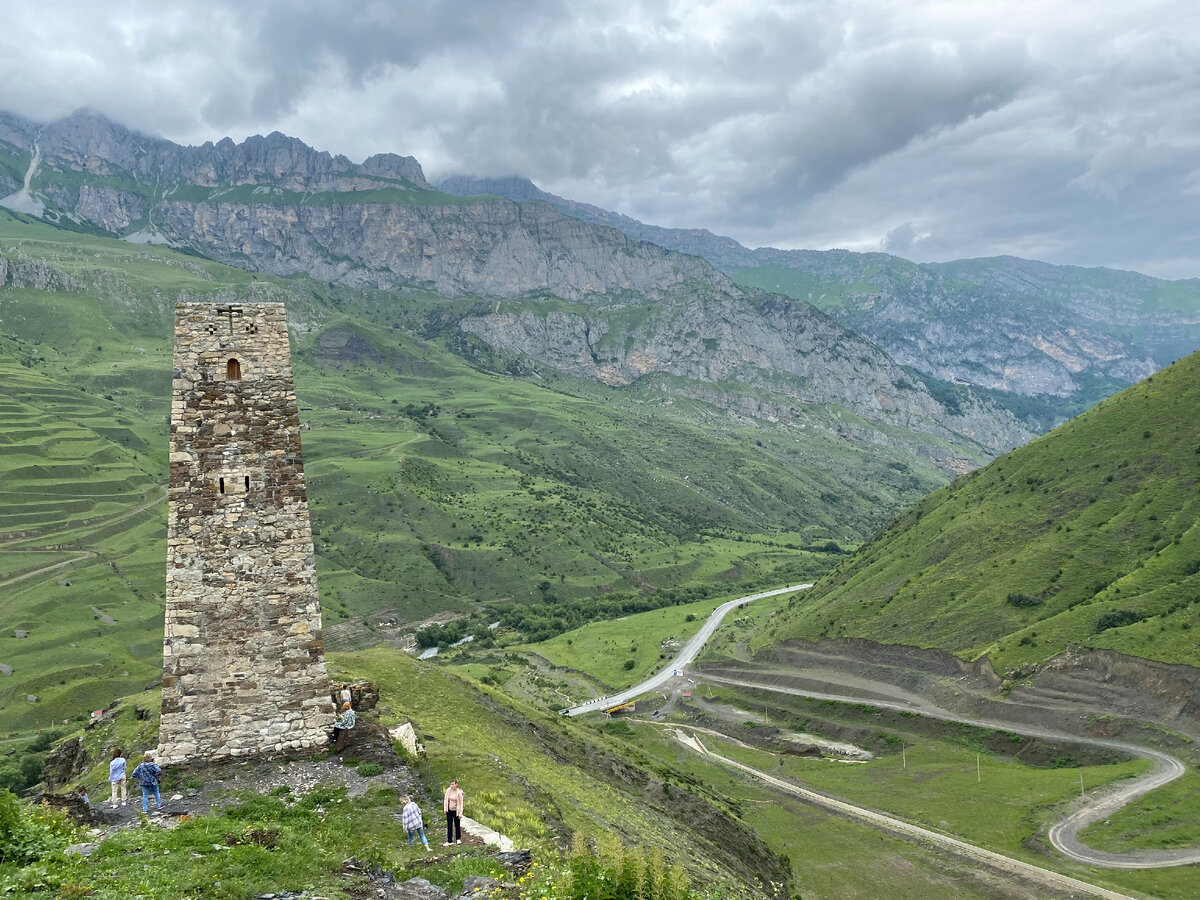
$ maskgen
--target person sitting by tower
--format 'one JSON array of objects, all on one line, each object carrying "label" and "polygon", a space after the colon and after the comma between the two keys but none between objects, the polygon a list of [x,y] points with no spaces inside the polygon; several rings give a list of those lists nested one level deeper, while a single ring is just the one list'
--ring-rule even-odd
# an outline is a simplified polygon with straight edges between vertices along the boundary
[{"label": "person sitting by tower", "polygon": [[330,739],[334,746],[334,751],[339,752],[343,749],[350,729],[354,728],[356,724],[356,715],[349,702],[342,702],[341,714],[334,726]]}]

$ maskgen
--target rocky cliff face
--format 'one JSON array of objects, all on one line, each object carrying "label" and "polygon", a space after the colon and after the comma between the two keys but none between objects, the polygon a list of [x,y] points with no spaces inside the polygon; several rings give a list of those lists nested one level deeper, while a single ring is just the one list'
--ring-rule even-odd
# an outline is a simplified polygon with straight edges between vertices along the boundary
[{"label": "rocky cliff face", "polygon": [[494,198],[466,201],[434,192],[414,158],[381,153],[357,165],[279,133],[188,148],[138,134],[94,114],[79,113],[43,128],[11,116],[0,119],[0,142],[31,155],[35,144],[41,158],[33,186],[39,197],[68,217],[119,235],[152,231],[155,239],[191,248],[219,260],[279,275],[304,273],[320,279],[383,288],[414,282],[450,297],[468,293],[507,298],[540,291],[569,299],[630,291],[653,298],[695,281],[738,296],[741,290],[706,263],[632,240],[616,230],[591,226],[546,206],[522,205]]},{"label": "rocky cliff face", "polygon": [[567,215],[615,227],[631,237],[704,258],[738,282],[808,300],[825,309],[841,323],[871,338],[896,360],[940,380],[1029,396],[1074,397],[1082,392],[1093,400],[1110,391],[1089,395],[1088,382],[1100,379],[1118,387],[1130,384],[1200,347],[1200,280],[1167,282],[1134,273],[1053,265],[1010,257],[919,265],[880,252],[749,250],[731,239],[697,229],[669,229],[646,224],[626,216],[541,191],[527,179],[457,176],[440,181],[439,188],[452,194],[492,194],[516,200],[547,202]]},{"label": "rocky cliff face", "polygon": [[731,238],[715,235],[705,229],[671,229],[644,223],[623,214],[558,196],[541,190],[529,179],[518,176],[486,178],[456,174],[438,181],[436,187],[446,193],[465,196],[493,195],[520,202],[538,201],[550,204],[563,213],[586,222],[616,228],[635,240],[648,242],[685,254],[699,256],[721,269],[756,265],[755,254]]},{"label": "rocky cliff face", "polygon": [[[1122,385],[1141,379],[1160,367],[1143,336],[1145,319],[1133,313],[1165,283],[1142,276],[1134,290],[1113,290],[1125,273],[1075,269],[1013,259],[965,261],[961,263],[917,265],[882,254],[757,250],[762,265],[772,267],[772,275],[755,280],[770,283],[772,278],[795,293],[804,287],[841,322],[870,337],[898,361],[941,379],[1026,395],[1070,396],[1081,390],[1087,378],[1103,378]],[[1180,311],[1170,317],[1177,324],[1200,321],[1194,313]],[[1200,289],[1195,307],[1200,311]]]},{"label": "rocky cliff face", "polygon": [[[645,307],[540,314],[528,309],[465,318],[459,326],[492,346],[524,355],[569,374],[614,385],[628,385],[655,375],[672,376],[668,390],[749,416],[796,423],[819,417],[817,407],[847,409],[855,415],[841,424],[821,423],[855,439],[876,439],[875,428],[884,427],[925,434],[960,443],[965,438],[995,454],[1021,445],[1033,436],[1012,415],[979,405],[951,417],[938,401],[875,346],[848,331],[807,304],[770,295],[741,300],[718,294],[705,298],[678,299]],[[707,386],[734,383],[745,385],[744,391],[722,398]],[[965,466],[943,453],[937,461],[952,470]],[[859,416],[875,427],[862,429],[853,420]]]},{"label": "rocky cliff face", "polygon": [[446,296],[476,294],[493,297],[516,297],[540,291],[569,299],[625,292],[656,298],[695,282],[738,296],[742,291],[704,261],[680,256],[650,244],[634,242],[615,230],[594,228],[541,205],[523,205],[501,200],[415,204],[381,203],[282,206],[223,202],[176,202],[166,199],[156,210],[155,221],[162,232],[219,260],[243,266],[248,257],[257,269],[282,276],[302,272],[320,279],[383,288],[414,282]]}]

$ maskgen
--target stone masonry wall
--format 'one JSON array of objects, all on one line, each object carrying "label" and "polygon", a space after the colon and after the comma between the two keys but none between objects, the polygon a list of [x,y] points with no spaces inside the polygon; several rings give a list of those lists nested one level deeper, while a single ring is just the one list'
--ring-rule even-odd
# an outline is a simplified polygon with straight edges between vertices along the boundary
[{"label": "stone masonry wall", "polygon": [[276,753],[324,745],[335,716],[325,662],[313,547],[284,307],[281,303],[179,303],[176,308],[174,373],[171,430],[163,692],[159,755],[163,763]]}]

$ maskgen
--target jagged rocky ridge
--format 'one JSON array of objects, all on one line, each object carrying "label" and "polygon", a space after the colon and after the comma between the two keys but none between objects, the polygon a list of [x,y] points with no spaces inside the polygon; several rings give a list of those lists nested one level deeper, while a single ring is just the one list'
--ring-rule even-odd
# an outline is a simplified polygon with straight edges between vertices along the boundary
[{"label": "jagged rocky ridge", "polygon": [[[669,376],[662,389],[753,418],[813,424],[855,440],[910,442],[949,472],[962,472],[1033,436],[1008,412],[969,396],[951,409],[880,351],[804,303],[737,286],[709,263],[564,214],[549,204],[488,197],[461,198],[432,190],[414,159],[384,154],[356,164],[279,134],[188,148],[134,133],[95,114],[79,113],[44,127],[10,116],[0,117],[0,139],[9,185],[19,190],[29,176],[29,197],[44,205],[43,218],[141,241],[164,241],[231,264],[282,276],[302,273],[326,281],[384,289],[420,286],[447,297],[470,296],[536,301],[465,317],[458,326],[496,350],[522,354],[547,367],[610,384],[628,384],[648,376]],[[546,309],[565,299],[570,309]],[[833,409],[854,413],[843,422]]]}]

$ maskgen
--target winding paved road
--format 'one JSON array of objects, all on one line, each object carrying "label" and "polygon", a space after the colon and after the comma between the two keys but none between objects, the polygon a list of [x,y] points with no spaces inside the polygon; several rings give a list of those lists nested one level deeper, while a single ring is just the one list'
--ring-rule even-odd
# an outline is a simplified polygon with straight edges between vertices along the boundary
[{"label": "winding paved road", "polygon": [[1108,817],[1128,803],[1178,778],[1184,771],[1183,763],[1161,751],[1122,742],[1079,737],[1071,734],[988,719],[969,719],[928,703],[897,702],[810,691],[742,679],[706,674],[708,681],[821,700],[831,700],[846,703],[869,703],[873,706],[923,715],[933,719],[1007,731],[1033,738],[1043,738],[1119,750],[1154,762],[1150,772],[1111,788],[1103,788],[1086,804],[1050,828],[1048,837],[1058,852],[1079,862],[1111,869],[1159,869],[1167,866],[1200,863],[1200,848],[1189,847],[1182,850],[1139,850],[1116,854],[1094,849],[1078,839],[1081,830]]},{"label": "winding paved road", "polygon": [[758,599],[809,588],[813,584],[807,583],[754,594],[728,601],[717,607],[698,631],[667,666],[655,675],[636,685],[611,696],[599,698],[566,710],[565,715],[574,716],[610,708],[619,705],[660,687],[673,677],[676,670],[681,670],[693,660],[729,611]]},{"label": "winding paved road", "polygon": [[[1081,863],[1105,868],[1148,869],[1200,863],[1200,848],[1157,850],[1138,850],[1115,853],[1091,848],[1080,840],[1079,833],[1090,825],[1107,818],[1124,806],[1183,775],[1186,768],[1181,761],[1161,751],[1129,743],[1090,738],[1006,722],[961,716],[926,702],[901,702],[809,691],[741,679],[705,674],[704,678],[711,681],[817,699],[853,703],[869,703],[874,706],[916,713],[940,720],[1008,731],[1025,736],[1113,749],[1151,760],[1152,768],[1141,776],[1098,791],[1081,807],[1048,829],[1048,839],[1061,854]],[[619,705],[660,687],[692,661],[729,611],[758,599],[812,587],[810,582],[755,594],[729,601],[716,608],[698,632],[663,670],[639,684],[611,696],[597,699],[564,711],[566,715],[575,716]]]},{"label": "winding paved road", "polygon": [[741,679],[705,674],[704,678],[713,682],[753,688],[815,699],[861,704],[916,713],[930,718],[1007,731],[1026,736],[1113,749],[1152,760],[1153,766],[1149,771],[1114,788],[1102,788],[1083,807],[1049,828],[1048,836],[1053,846],[1066,856],[1079,862],[1104,868],[1143,869],[1200,863],[1200,847],[1175,850],[1141,850],[1115,853],[1093,849],[1082,843],[1077,834],[1086,827],[1111,815],[1123,806],[1184,774],[1185,767],[1178,759],[1160,751],[1128,743],[1090,738],[1001,721],[963,717],[928,703],[901,702],[809,691]]}]

